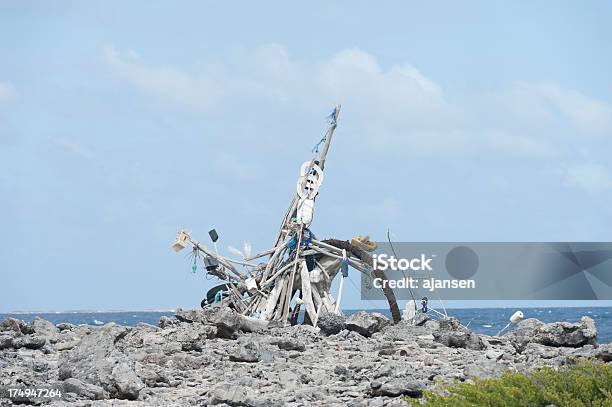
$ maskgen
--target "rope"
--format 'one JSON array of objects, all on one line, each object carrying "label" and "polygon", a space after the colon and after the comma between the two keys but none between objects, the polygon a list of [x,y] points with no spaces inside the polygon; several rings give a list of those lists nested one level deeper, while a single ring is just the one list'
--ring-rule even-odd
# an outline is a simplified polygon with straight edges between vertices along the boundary
[{"label": "rope", "polygon": [[[334,128],[337,124],[337,107],[334,107],[330,113],[326,118],[328,121],[330,126],[334,126]],[[318,154],[319,152],[319,147],[326,141],[327,133],[327,129],[325,133],[325,134],[317,144],[313,147],[312,152],[313,153]]]},{"label": "rope", "polygon": [[311,153],[318,154],[319,152],[319,148],[326,140],[326,133],[320,140],[313,148],[311,151],[313,152]]}]

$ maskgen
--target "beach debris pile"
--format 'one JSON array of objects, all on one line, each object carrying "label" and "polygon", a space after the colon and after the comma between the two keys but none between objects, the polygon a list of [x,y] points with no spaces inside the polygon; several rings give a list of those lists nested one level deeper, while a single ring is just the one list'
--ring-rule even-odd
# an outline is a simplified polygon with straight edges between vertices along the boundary
[{"label": "beach debris pile", "polygon": [[[268,321],[278,321],[283,324],[296,324],[301,309],[305,311],[304,323],[315,326],[322,313],[341,314],[341,299],[344,282],[348,275],[349,266],[358,271],[387,281],[384,271],[373,268],[371,253],[378,246],[366,236],[357,236],[349,240],[328,239],[320,241],[310,228],[314,216],[315,202],[324,179],[324,172],[330,147],[337,124],[341,106],[337,104],[328,117],[328,127],[326,133],[313,150],[314,156],[300,166],[295,193],[270,249],[252,256],[246,250],[242,259],[235,259],[219,254],[216,245],[219,235],[214,229],[208,233],[214,244],[214,250],[196,240],[188,230],[180,230],[172,246],[176,252],[191,246],[194,272],[199,261],[203,263],[207,273],[224,282],[212,289],[202,302],[202,306],[229,306],[245,317]],[[398,322],[401,317],[393,290],[385,284],[383,290],[388,302],[394,322]],[[330,292],[333,281],[339,274],[341,278],[337,298],[333,298]]]}]

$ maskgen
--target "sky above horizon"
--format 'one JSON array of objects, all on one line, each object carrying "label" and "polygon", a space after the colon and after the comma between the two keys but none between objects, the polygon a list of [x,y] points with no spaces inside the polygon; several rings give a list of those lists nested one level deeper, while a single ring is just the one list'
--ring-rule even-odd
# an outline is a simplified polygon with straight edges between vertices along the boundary
[{"label": "sky above horizon", "polygon": [[[197,306],[210,283],[200,272],[192,275],[189,260],[169,248],[179,228],[191,229],[195,238],[206,242],[208,229],[217,228],[221,252],[250,240],[254,252],[268,249],[294,192],[300,164],[312,157],[311,150],[323,135],[331,106],[341,102],[342,110],[311,228],[319,237],[347,239],[363,233],[383,241],[389,228],[395,241],[610,241],[612,182],[612,48],[611,3],[556,1],[391,2],[374,6],[368,2],[311,2],[304,4],[241,2],[128,2],[24,1],[0,3],[0,250],[1,311],[87,309],[168,309]],[[346,308],[385,307],[385,303],[365,304],[359,300],[357,272],[353,271],[343,304]]]}]

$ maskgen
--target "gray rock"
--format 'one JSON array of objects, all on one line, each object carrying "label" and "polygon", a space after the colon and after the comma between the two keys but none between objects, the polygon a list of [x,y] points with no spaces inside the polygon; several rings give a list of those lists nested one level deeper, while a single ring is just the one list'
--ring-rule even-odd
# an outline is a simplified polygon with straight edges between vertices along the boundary
[{"label": "gray rock", "polygon": [[178,326],[169,330],[167,329],[161,334],[167,342],[180,344],[182,351],[201,351],[207,339],[211,339],[217,337],[217,327],[198,324],[183,323]]},{"label": "gray rock", "polygon": [[[135,371],[139,378],[149,387],[175,387],[179,385],[181,381],[173,379],[172,372],[160,366],[152,364],[148,364],[136,363],[135,367]],[[180,367],[186,367],[185,365]]]},{"label": "gray rock", "polygon": [[491,349],[485,352],[485,356],[489,359],[495,360],[496,361],[502,358],[503,357],[503,353],[504,352]]},{"label": "gray rock", "polygon": [[60,354],[59,365],[59,376],[60,380],[75,378],[87,383],[102,387],[111,397],[134,400],[138,398],[139,392],[145,385],[136,374],[134,370],[134,361],[117,349],[116,344],[129,333],[129,329],[113,324],[106,324],[82,338],[81,342],[71,350]]},{"label": "gray rock", "polygon": [[344,366],[340,365],[336,365],[334,368],[334,374],[341,376],[348,376],[349,374],[349,370]]},{"label": "gray rock", "polygon": [[176,317],[180,322],[199,323],[215,326],[217,329],[217,336],[230,339],[234,337],[237,331],[241,329],[243,320],[243,318],[232,309],[228,307],[207,307],[209,308],[197,310],[186,310],[178,309],[176,312]]},{"label": "gray rock", "polygon": [[[175,313],[176,320],[180,322],[194,323],[195,322],[206,323],[208,322],[206,318],[203,310],[199,309],[192,309],[186,310],[178,308]],[[165,317],[161,317],[160,320],[168,321],[171,318]]]},{"label": "gray rock", "polygon": [[80,340],[76,339],[78,340],[72,340],[59,342],[54,345],[55,349],[55,350],[60,351],[70,350],[79,344]]},{"label": "gray rock", "polygon": [[502,374],[505,369],[504,365],[500,364],[493,360],[487,359],[478,359],[475,363],[471,363],[465,367],[464,372],[465,376],[473,378],[481,379],[485,378],[498,377]]},{"label": "gray rock", "polygon": [[[171,318],[167,316],[162,316],[159,321],[158,326],[163,329],[171,327],[176,327],[174,326],[180,325],[181,321],[177,318]],[[191,321],[184,321],[187,322],[193,322]]]},{"label": "gray rock", "polygon": [[346,328],[346,317],[335,314],[325,312],[320,315],[317,321],[317,325],[320,329],[320,332],[324,335],[333,335],[339,333]]},{"label": "gray rock", "polygon": [[23,334],[30,334],[34,333],[31,327],[23,321],[13,318],[8,318],[1,322],[0,323],[0,331],[11,331]]},{"label": "gray rock", "polygon": [[69,378],[62,383],[62,391],[68,393],[73,393],[80,397],[92,400],[100,400],[105,398],[104,391],[101,387],[86,383],[74,378]]},{"label": "gray rock", "polygon": [[230,360],[234,362],[240,362],[255,363],[261,361],[261,355],[259,351],[259,347],[253,342],[249,342],[239,347],[238,351],[230,355]]},{"label": "gray rock", "polygon": [[597,331],[593,319],[584,315],[578,323],[561,322],[549,323],[544,323],[536,319],[532,318],[519,322],[515,330],[504,336],[520,351],[524,350],[528,343],[535,343],[548,346],[559,347],[579,347],[590,344],[595,344],[597,339]]},{"label": "gray rock", "polygon": [[350,316],[346,322],[346,327],[348,330],[356,332],[366,337],[370,337],[375,333],[380,331],[386,326],[391,324],[391,322],[385,315],[376,312],[372,313],[361,311]]},{"label": "gray rock", "polygon": [[424,327],[432,331],[439,329],[439,323],[438,321],[430,320],[425,322]]},{"label": "gray rock", "polygon": [[484,344],[477,334],[464,327],[454,318],[450,317],[439,321],[439,328],[432,333],[435,341],[448,347],[459,348],[463,348],[475,350],[481,350],[485,348]]},{"label": "gray rock", "polygon": [[426,313],[418,312],[415,316],[413,320],[413,324],[416,326],[424,326],[427,322],[431,320],[430,316]]},{"label": "gray rock", "polygon": [[39,337],[35,335],[26,335],[13,339],[13,343],[12,346],[17,349],[19,348],[36,349],[40,349],[44,347],[46,343],[46,339]]},{"label": "gray rock", "polygon": [[586,345],[581,348],[576,349],[572,354],[574,356],[589,358],[595,358],[600,360],[604,362],[612,362],[612,343],[608,343],[596,347],[591,345]]},{"label": "gray rock", "polygon": [[144,384],[134,371],[133,364],[128,361],[116,363],[112,370],[111,376],[114,386],[116,387],[118,398],[123,398],[131,400],[136,400],[141,389],[144,388]]},{"label": "gray rock", "polygon": [[207,314],[207,317],[211,324],[217,327],[219,337],[228,338],[232,338],[236,332],[241,328],[241,318],[234,310],[227,307],[221,307],[219,308],[210,308]]},{"label": "gray rock", "polygon": [[76,327],[76,325],[70,323],[62,322],[63,323],[59,323],[56,325],[60,332],[61,331],[70,331]]},{"label": "gray rock", "polygon": [[608,343],[610,344],[600,345],[595,351],[595,357],[605,362],[611,362],[612,360],[612,344]]},{"label": "gray rock", "polygon": [[374,396],[381,396],[396,397],[404,395],[412,397],[422,397],[424,385],[416,381],[400,379],[393,379],[383,383],[376,381],[371,382],[370,387],[370,394]]},{"label": "gray rock", "polygon": [[285,389],[290,391],[294,391],[300,387],[301,381],[299,377],[296,373],[289,371],[285,371],[280,375],[279,380],[279,384]]},{"label": "gray rock", "polygon": [[7,332],[6,331],[1,333],[0,334],[0,350],[5,349],[12,348],[13,346],[13,340],[17,337],[16,333],[11,331]]},{"label": "gray rock", "polygon": [[211,397],[208,401],[209,406],[210,405],[226,404],[230,406],[240,406],[247,405],[247,390],[243,387],[225,382],[219,384],[212,389],[210,393]]},{"label": "gray rock", "polygon": [[49,363],[46,361],[42,359],[34,359],[32,362],[32,368],[35,372],[40,373],[45,372],[49,370]]},{"label": "gray rock", "polygon": [[275,345],[284,350],[295,350],[301,352],[305,351],[306,347],[304,343],[296,339],[290,338],[281,338],[279,339],[275,339],[270,342],[273,345]]},{"label": "gray rock", "polygon": [[[579,348],[545,346],[529,342],[520,354],[506,337],[475,337],[485,345],[485,349],[471,349],[471,333],[452,321],[427,321],[423,327],[404,322],[387,326],[368,337],[346,329],[326,337],[312,326],[268,327],[249,331],[243,323],[232,323],[234,312],[226,309],[180,312],[182,320],[168,317],[162,328],[144,324],[129,328],[113,325],[58,328],[58,341],[51,346],[48,340],[41,349],[23,347],[27,341],[40,341],[43,330],[14,321],[8,321],[0,336],[0,384],[17,385],[17,379],[34,387],[48,385],[59,378],[66,398],[57,405],[133,405],[128,401],[93,401],[99,398],[137,398],[137,405],[149,406],[214,404],[259,406],[278,405],[402,405],[402,395],[419,396],[425,387],[435,387],[439,381],[464,380],[468,377],[493,377],[508,369],[526,373],[538,366],[557,366],[573,362],[576,358],[585,357],[612,361],[612,345],[586,345]],[[226,330],[224,334],[239,341],[217,338],[218,326]],[[434,332],[440,341],[465,347],[449,347],[434,341]],[[224,322],[219,321],[224,315],[230,317]],[[587,323],[583,330],[592,331]]]},{"label": "gray rock", "polygon": [[52,323],[39,317],[35,317],[31,325],[31,326],[34,331],[38,336],[46,339],[51,343],[55,343],[59,337],[59,329]]}]

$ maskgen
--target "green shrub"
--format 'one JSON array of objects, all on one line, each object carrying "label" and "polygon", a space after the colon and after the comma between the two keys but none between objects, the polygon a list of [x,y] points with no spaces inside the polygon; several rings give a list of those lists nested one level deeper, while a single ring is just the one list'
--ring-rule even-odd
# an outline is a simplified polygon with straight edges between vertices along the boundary
[{"label": "green shrub", "polygon": [[430,407],[445,407],[492,406],[509,407],[538,406],[580,407],[585,406],[612,407],[612,366],[595,361],[587,360],[582,360],[573,365],[565,366],[558,369],[548,368],[540,368],[527,375],[510,372],[506,372],[499,378],[476,380],[474,384],[468,383],[453,384],[436,391],[426,391],[424,405]]}]

